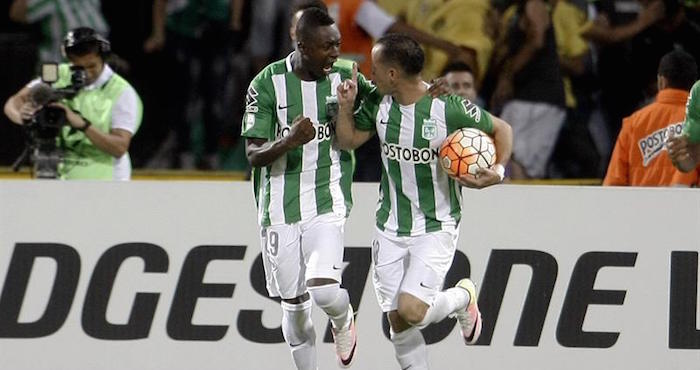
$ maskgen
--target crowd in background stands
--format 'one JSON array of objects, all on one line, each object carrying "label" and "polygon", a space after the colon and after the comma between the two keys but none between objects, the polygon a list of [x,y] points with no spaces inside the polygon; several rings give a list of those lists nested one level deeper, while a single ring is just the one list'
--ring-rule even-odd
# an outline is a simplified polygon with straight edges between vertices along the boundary
[{"label": "crowd in background stands", "polygon": [[[471,73],[477,102],[512,125],[515,136],[513,160],[509,175],[514,178],[603,178],[622,120],[655,98],[657,69],[661,56],[674,49],[682,49],[700,61],[700,2],[693,0],[379,0],[323,0],[330,14],[336,19],[343,38],[342,54],[360,62],[362,72],[369,76],[367,58],[372,39],[390,32],[404,32],[423,43],[427,57],[424,77],[427,81],[455,68]],[[110,63],[128,79],[144,99],[144,120],[138,135],[134,137],[130,150],[134,168],[245,169],[245,156],[235,155],[240,145],[240,125],[247,84],[264,65],[287,55],[293,47],[289,37],[290,21],[299,4],[308,6],[319,1],[273,0],[129,0],[111,1],[89,0],[2,0],[0,19],[0,100],[4,100],[37,73],[40,62],[60,59],[59,40],[71,28],[88,25],[109,37],[115,56]],[[0,119],[0,166],[10,165],[24,148],[21,129]],[[378,160],[362,160],[358,162],[358,180],[378,179]],[[367,150],[362,156],[379,158],[377,150]]]}]

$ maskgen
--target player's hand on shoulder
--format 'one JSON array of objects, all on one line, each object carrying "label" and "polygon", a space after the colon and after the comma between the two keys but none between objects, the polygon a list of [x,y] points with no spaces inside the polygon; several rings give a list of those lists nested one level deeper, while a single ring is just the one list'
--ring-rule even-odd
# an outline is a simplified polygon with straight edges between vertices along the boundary
[{"label": "player's hand on shoulder", "polygon": [[438,77],[430,81],[430,86],[428,89],[428,93],[434,98],[438,97],[442,95],[446,95],[451,93],[450,87],[446,79],[442,77]]},{"label": "player's hand on shoulder", "polygon": [[499,175],[495,170],[486,168],[478,168],[475,175],[467,174],[463,175],[456,179],[459,184],[466,187],[470,188],[479,189],[500,183],[501,179]]},{"label": "player's hand on shoulder", "polygon": [[308,117],[304,117],[300,115],[293,120],[289,134],[285,138],[292,147],[297,147],[305,144],[312,140],[315,136],[315,130],[313,124]]}]

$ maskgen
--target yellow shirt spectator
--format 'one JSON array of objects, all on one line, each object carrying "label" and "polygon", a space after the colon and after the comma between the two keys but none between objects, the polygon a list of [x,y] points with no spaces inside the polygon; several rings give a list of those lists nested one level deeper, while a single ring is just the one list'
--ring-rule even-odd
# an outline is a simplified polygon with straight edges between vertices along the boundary
[{"label": "yellow shirt spectator", "polygon": [[377,4],[382,8],[388,13],[392,15],[396,16],[402,13],[402,12],[405,7],[405,1],[401,0],[377,0]]},{"label": "yellow shirt spectator", "polygon": [[[403,17],[408,24],[458,45],[476,50],[476,58],[478,65],[478,75],[479,82],[484,76],[493,50],[494,42],[485,32],[485,21],[490,8],[490,2],[486,0],[408,0],[404,2],[403,9],[397,4],[388,4],[401,11],[399,15]],[[427,79],[437,77],[448,62],[448,56],[443,52],[429,47],[426,51],[426,60],[423,77]],[[379,3],[400,3],[395,0],[384,0]]]},{"label": "yellow shirt spectator", "polygon": [[[586,40],[581,36],[592,24],[587,19],[587,15],[579,8],[566,0],[556,0],[552,14],[552,21],[555,31],[555,35],[559,58],[562,59],[574,59],[584,56],[589,50],[589,46]],[[566,97],[566,106],[570,108],[575,108],[577,104],[573,91],[570,78],[565,76],[563,80]]]}]

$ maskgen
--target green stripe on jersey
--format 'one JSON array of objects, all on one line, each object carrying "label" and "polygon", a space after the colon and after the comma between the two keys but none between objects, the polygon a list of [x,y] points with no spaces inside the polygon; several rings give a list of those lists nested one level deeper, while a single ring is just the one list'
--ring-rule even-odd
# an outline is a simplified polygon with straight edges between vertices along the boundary
[{"label": "green stripe on jersey", "polygon": [[[394,207],[398,225],[398,230],[397,235],[402,236],[409,236],[413,220],[411,209],[411,202],[405,195],[403,191],[403,187],[401,170],[399,161],[393,160],[388,160],[388,172],[390,177],[394,180],[394,184],[396,191],[396,203]],[[387,124],[385,139],[386,143],[398,145],[401,133],[401,127],[403,123],[404,117],[398,104],[393,102],[389,111],[389,120]]]},{"label": "green stripe on jersey", "polygon": [[[317,117],[319,125],[317,136],[321,135],[330,134],[330,124],[328,120],[326,109],[326,97],[331,95],[331,82],[327,79],[316,83]],[[318,152],[317,167],[315,177],[316,184],[324,184],[329,183],[331,174],[331,140],[323,140],[318,142]],[[333,203],[329,187],[315,187],[316,209],[317,214],[322,214],[331,212]]]},{"label": "green stripe on jersey", "polygon": [[[419,199],[419,203],[420,209],[425,213],[425,230],[429,232],[441,230],[441,222],[437,220],[436,213],[436,208],[433,178],[433,169],[429,163],[416,163],[414,166]],[[413,147],[418,148],[430,148],[430,141],[424,138],[422,134],[425,122],[423,117],[430,117],[430,115],[433,99],[421,99],[415,105],[414,116]],[[425,128],[426,129],[433,127],[438,130],[431,120]]]}]

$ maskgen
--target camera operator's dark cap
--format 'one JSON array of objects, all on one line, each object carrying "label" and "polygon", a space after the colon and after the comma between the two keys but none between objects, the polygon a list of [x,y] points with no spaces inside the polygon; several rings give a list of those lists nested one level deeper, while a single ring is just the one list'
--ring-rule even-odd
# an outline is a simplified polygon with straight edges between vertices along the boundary
[{"label": "camera operator's dark cap", "polygon": [[104,58],[110,54],[111,50],[111,45],[109,41],[92,28],[84,27],[81,27],[70,30],[63,39],[62,48],[62,53],[64,57],[77,51],[77,54],[82,54],[84,50],[89,50],[88,48],[92,45],[96,45],[98,53]]}]

